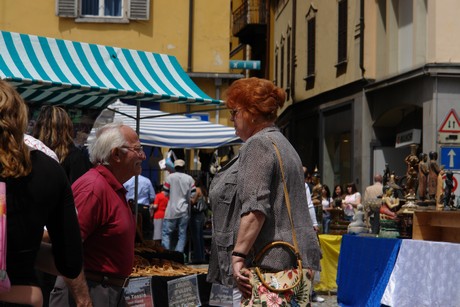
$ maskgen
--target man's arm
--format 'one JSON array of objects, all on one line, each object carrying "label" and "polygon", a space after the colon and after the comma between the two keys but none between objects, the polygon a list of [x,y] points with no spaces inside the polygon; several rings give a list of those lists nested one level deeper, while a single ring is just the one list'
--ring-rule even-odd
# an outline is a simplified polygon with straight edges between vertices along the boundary
[{"label": "man's arm", "polygon": [[155,190],[152,184],[149,179],[149,199],[150,197],[149,201],[150,205],[155,199],[156,195]]},{"label": "man's arm", "polygon": [[319,230],[318,224],[316,216],[316,213],[313,202],[312,201],[310,190],[308,185],[307,184],[305,185],[306,189],[306,194],[308,207],[310,216],[314,230],[317,231]]},{"label": "man's arm", "polygon": [[74,279],[70,279],[63,277],[76,303],[77,307],[91,307],[93,306],[89,292],[85,276],[84,275],[84,271],[82,270],[79,275],[79,276]]}]

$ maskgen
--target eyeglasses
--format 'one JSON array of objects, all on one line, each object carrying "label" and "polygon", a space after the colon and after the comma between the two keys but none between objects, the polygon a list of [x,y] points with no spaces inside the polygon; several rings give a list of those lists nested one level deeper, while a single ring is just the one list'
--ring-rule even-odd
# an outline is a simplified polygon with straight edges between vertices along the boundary
[{"label": "eyeglasses", "polygon": [[240,110],[241,109],[233,109],[229,110],[231,117],[233,117],[233,118],[237,115]]},{"label": "eyeglasses", "polygon": [[128,149],[129,150],[134,152],[139,155],[142,154],[144,154],[143,147],[144,146],[135,146],[131,147],[127,146],[121,146],[120,148]]}]

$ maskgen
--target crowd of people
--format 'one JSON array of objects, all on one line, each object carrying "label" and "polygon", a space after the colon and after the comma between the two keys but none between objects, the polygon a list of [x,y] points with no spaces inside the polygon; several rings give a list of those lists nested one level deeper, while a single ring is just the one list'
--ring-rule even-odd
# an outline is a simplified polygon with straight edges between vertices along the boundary
[{"label": "crowd of people", "polygon": [[[319,170],[310,175],[294,148],[275,125],[278,110],[284,106],[286,92],[266,79],[248,78],[233,82],[226,92],[226,101],[236,133],[244,143],[238,152],[214,174],[209,187],[203,180],[186,174],[186,161],[175,158],[174,169],[164,177],[163,185],[156,192],[150,179],[141,175],[143,162],[146,156],[138,136],[132,128],[119,122],[108,124],[98,129],[95,138],[84,151],[75,145],[73,124],[65,109],[57,106],[42,106],[31,135],[27,135],[28,115],[27,105],[8,83],[0,81],[0,179],[6,183],[8,211],[8,233],[7,272],[12,284],[11,292],[0,293],[0,301],[42,306],[125,306],[123,290],[128,284],[133,265],[136,234],[143,240],[149,239],[169,250],[184,253],[187,243],[193,245],[192,263],[207,263],[203,234],[208,207],[212,210],[212,239],[207,280],[233,289],[234,306],[250,305],[253,293],[249,268],[255,257],[272,241],[284,241],[298,246],[299,254],[312,280],[315,272],[320,270],[321,251],[317,233],[329,233],[333,209],[340,208],[346,220],[351,221],[360,204],[370,198],[382,197],[382,176],[376,176],[374,186],[366,189],[363,200],[355,184],[337,185],[332,189],[321,183]],[[291,265],[292,256],[285,249],[271,248],[259,263],[271,271],[282,270]],[[48,246],[50,255],[45,262],[37,267],[34,261],[44,245]],[[299,301],[316,297],[314,292],[304,298],[298,297]],[[278,148],[282,148],[282,157],[277,156]],[[143,227],[136,231],[139,222]]]}]

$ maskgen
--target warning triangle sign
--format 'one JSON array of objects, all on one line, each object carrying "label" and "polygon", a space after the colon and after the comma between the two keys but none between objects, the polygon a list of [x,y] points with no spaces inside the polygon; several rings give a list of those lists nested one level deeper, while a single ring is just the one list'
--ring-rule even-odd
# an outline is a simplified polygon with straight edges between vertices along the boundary
[{"label": "warning triangle sign", "polygon": [[451,109],[449,113],[446,117],[441,126],[439,130],[439,132],[452,133],[460,133],[460,121],[454,109]]}]

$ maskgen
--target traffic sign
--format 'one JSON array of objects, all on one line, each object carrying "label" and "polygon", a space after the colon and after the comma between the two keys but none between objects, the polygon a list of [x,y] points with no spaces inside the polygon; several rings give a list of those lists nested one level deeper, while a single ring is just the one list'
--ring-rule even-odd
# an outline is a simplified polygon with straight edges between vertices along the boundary
[{"label": "traffic sign", "polygon": [[441,147],[441,165],[444,165],[445,170],[446,169],[455,170],[459,170],[460,168],[460,147]]},{"label": "traffic sign", "polygon": [[450,133],[460,133],[460,121],[454,109],[451,109],[447,116],[446,117],[439,130],[439,132]]},{"label": "traffic sign", "polygon": [[241,69],[256,70],[260,70],[261,66],[261,61],[259,60],[230,60],[230,69]]},{"label": "traffic sign", "polygon": [[442,123],[438,132],[438,142],[444,144],[453,144],[457,145],[460,144],[460,121],[454,109],[451,109],[450,111]]}]

